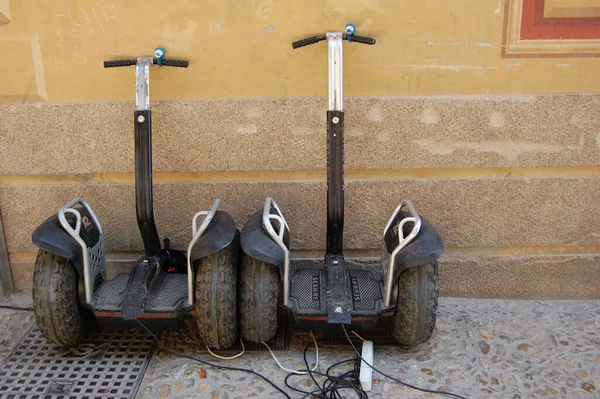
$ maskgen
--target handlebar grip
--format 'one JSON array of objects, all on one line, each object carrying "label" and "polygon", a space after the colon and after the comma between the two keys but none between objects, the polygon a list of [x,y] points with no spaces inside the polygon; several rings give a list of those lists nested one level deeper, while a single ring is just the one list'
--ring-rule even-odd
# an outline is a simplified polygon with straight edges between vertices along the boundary
[{"label": "handlebar grip", "polygon": [[123,67],[136,65],[137,61],[138,60],[115,60],[113,61],[104,61],[104,66],[105,68],[118,67]]},{"label": "handlebar grip", "polygon": [[362,36],[354,35],[351,40],[352,42],[356,42],[364,44],[373,45],[376,43],[376,40],[372,38]]},{"label": "handlebar grip", "polygon": [[293,50],[298,48],[316,43],[326,39],[326,36],[316,36],[304,39],[292,43]]},{"label": "handlebar grip", "polygon": [[[189,63],[188,62],[188,61],[181,60],[177,60],[163,59],[161,63],[162,66],[179,67],[183,68],[187,68]],[[157,64],[157,60],[155,59],[153,64]]]}]

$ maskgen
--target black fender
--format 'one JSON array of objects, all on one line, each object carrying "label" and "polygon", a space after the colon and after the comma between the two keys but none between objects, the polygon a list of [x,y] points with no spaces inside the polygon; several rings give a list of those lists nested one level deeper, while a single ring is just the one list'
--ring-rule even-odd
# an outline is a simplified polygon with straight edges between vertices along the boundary
[{"label": "black fender", "polygon": [[[279,246],[269,235],[265,230],[262,224],[263,209],[256,212],[244,226],[241,233],[240,243],[245,254],[253,258],[274,266],[278,268],[282,279],[283,279],[283,272],[285,257],[284,251]],[[286,233],[283,238],[285,245],[289,247],[289,233],[286,229]]]},{"label": "black fender", "polygon": [[[78,242],[65,231],[60,222],[57,214],[54,214],[36,228],[32,235],[32,242],[41,249],[58,256],[68,259],[72,262],[80,276],[83,276],[83,252]],[[72,222],[72,215],[65,216],[69,222]]]},{"label": "black fender", "polygon": [[[407,269],[421,266],[432,263],[441,257],[444,251],[444,244],[439,234],[435,229],[425,218],[421,217],[421,227],[419,232],[415,239],[404,248],[396,255],[393,281],[396,281],[402,272]],[[387,249],[390,242],[397,242],[397,235],[390,229],[385,238]],[[403,212],[405,218],[411,215]]]},{"label": "black fender", "polygon": [[198,240],[192,249],[190,259],[192,263],[199,259],[209,256],[228,246],[234,239],[236,237],[237,231],[233,217],[225,211],[217,210],[205,232]]}]

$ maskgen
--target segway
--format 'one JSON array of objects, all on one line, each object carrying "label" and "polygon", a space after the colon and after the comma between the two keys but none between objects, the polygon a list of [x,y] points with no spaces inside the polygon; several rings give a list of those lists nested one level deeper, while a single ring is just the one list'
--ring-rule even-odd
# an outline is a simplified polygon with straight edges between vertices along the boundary
[{"label": "segway", "polygon": [[134,117],[135,149],[135,191],[137,218],[145,253],[132,267],[130,273],[121,273],[109,280],[106,274],[106,255],[102,227],[88,203],[80,197],[70,201],[39,226],[32,235],[32,242],[40,248],[35,265],[33,287],[33,306],[38,327],[47,339],[60,346],[76,345],[93,325],[108,328],[140,328],[138,320],[153,330],[176,329],[183,317],[195,308],[201,337],[207,345],[216,348],[226,348],[238,340],[236,297],[239,235],[232,217],[226,211],[218,210],[219,200],[215,201],[210,210],[198,212],[193,218],[192,239],[185,253],[171,248],[168,238],[161,244],[153,214],[151,123],[149,88],[149,72],[152,65],[187,68],[188,61],[164,59],[164,50],[158,47],[154,57],[142,57],[135,60],[104,61],[104,68],[135,66],[136,99]]},{"label": "segway", "polygon": [[344,193],[343,139],[344,125],[342,70],[342,41],[374,45],[375,39],[354,35],[355,27],[350,23],[344,32],[331,32],[292,43],[294,49],[327,40],[329,52],[329,109],[327,113],[327,225],[326,248],[323,267],[301,266],[292,269],[290,265],[290,230],[281,210],[272,198],[267,198],[263,209],[255,213],[241,231],[242,259],[240,269],[239,309],[241,334],[247,340],[255,342],[267,341],[273,337],[277,327],[278,303],[293,314],[298,326],[316,328],[334,324],[353,324],[353,327],[372,328],[387,322],[394,338],[400,345],[415,346],[429,339],[435,326],[438,291],[437,259],[443,254],[444,245],[436,230],[417,212],[409,200],[402,201],[391,216],[383,232],[381,267],[376,270],[349,267],[343,253]]}]

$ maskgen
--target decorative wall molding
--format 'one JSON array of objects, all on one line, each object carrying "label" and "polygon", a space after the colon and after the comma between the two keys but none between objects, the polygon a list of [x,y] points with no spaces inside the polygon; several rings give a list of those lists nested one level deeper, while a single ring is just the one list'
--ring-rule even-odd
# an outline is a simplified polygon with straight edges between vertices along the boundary
[{"label": "decorative wall molding", "polygon": [[[595,57],[600,56],[600,1],[562,0],[508,0],[505,10],[504,30],[502,52],[502,57],[521,57],[525,58],[546,57]],[[594,2],[598,2],[597,8]]]}]

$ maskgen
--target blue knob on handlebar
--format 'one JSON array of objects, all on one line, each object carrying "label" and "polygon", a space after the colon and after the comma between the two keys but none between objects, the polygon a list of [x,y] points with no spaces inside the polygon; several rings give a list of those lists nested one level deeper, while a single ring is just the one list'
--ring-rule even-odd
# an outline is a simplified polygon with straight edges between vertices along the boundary
[{"label": "blue knob on handlebar", "polygon": [[166,53],[165,49],[161,47],[157,47],[154,52],[154,55],[156,59],[157,57],[157,61],[156,63],[159,67],[162,66],[162,62],[164,58]]},{"label": "blue knob on handlebar", "polygon": [[349,42],[351,42],[354,35],[356,31],[356,27],[355,24],[351,23],[348,23],[345,28],[346,37]]}]

